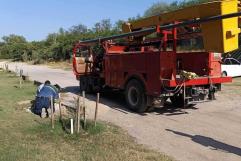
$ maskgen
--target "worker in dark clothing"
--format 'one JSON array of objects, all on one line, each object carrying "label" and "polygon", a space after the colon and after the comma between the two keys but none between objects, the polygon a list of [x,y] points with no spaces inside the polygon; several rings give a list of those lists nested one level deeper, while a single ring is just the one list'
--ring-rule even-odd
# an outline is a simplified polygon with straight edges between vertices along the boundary
[{"label": "worker in dark clothing", "polygon": [[[38,87],[37,94],[35,101],[35,105],[33,111],[36,114],[42,117],[42,111],[44,108],[47,116],[47,117],[49,116],[48,109],[49,108],[51,107],[51,96],[53,99],[53,101],[59,98],[59,91],[55,86],[51,85],[50,81],[46,81],[46,82]],[[53,113],[55,110],[54,108],[54,110]]]}]

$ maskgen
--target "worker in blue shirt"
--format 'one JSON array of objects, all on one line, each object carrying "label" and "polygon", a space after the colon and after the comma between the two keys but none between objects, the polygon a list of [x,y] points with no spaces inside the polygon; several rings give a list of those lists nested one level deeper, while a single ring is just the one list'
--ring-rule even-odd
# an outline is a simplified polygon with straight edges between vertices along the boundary
[{"label": "worker in blue shirt", "polygon": [[[53,99],[53,101],[59,98],[59,91],[55,86],[51,85],[50,81],[46,81],[46,82],[38,87],[37,92],[37,93],[35,101],[35,105],[33,111],[36,114],[42,117],[42,111],[44,108],[47,116],[47,117],[49,116],[48,109],[49,108],[51,107],[51,96]],[[53,113],[55,111],[55,107],[54,109]]]}]

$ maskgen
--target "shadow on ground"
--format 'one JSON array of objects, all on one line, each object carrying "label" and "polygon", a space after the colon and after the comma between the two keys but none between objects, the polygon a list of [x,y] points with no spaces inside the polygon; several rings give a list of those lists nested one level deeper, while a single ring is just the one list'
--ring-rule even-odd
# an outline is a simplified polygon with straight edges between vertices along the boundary
[{"label": "shadow on ground", "polygon": [[224,151],[222,152],[237,154],[235,155],[241,156],[241,148],[230,145],[216,140],[212,138],[200,135],[192,135],[181,132],[168,129],[165,130],[173,133],[177,135],[189,138],[194,142],[206,147],[210,147],[210,149],[215,150]]},{"label": "shadow on ground", "polygon": [[[113,90],[109,91],[106,91],[101,93],[100,99],[100,103],[101,103],[111,108],[126,114],[130,113],[134,113],[133,112],[126,108],[125,99],[123,93],[122,93],[118,91]],[[151,114],[170,116],[175,115],[188,114],[188,112],[184,110],[182,109],[184,108],[177,108],[173,106],[170,102],[167,102],[164,107],[160,107],[160,108],[153,107],[148,110],[148,113],[153,113]],[[72,87],[67,87],[62,90],[65,94],[66,93],[80,94],[79,87],[77,86],[70,86]],[[87,93],[86,98],[92,101],[95,101],[96,99],[96,95],[94,94],[88,94]],[[190,106],[185,108],[186,109],[190,109],[194,110],[198,109],[193,106]],[[138,115],[147,115],[147,113],[142,113]]]}]

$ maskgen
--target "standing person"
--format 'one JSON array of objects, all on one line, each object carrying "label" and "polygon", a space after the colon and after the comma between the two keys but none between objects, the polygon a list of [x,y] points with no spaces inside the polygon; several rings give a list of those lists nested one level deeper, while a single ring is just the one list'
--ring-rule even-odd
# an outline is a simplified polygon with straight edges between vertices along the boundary
[{"label": "standing person", "polygon": [[[50,98],[52,97],[54,102],[54,99],[58,99],[59,97],[59,91],[56,87],[52,86],[50,81],[46,80],[44,84],[40,85],[37,90],[37,95],[35,101],[35,105],[33,111],[36,114],[42,117],[43,117],[43,109],[45,109],[46,114],[47,118],[49,115],[48,110],[51,106],[51,102]],[[55,110],[54,108],[54,110],[53,113]]]}]

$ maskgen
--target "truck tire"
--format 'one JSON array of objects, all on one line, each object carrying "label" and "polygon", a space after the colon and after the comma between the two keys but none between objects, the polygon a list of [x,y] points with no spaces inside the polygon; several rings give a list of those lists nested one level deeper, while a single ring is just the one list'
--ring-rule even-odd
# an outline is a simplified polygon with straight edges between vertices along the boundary
[{"label": "truck tire", "polygon": [[225,71],[223,71],[221,75],[223,77],[227,77],[227,72]]},{"label": "truck tire", "polygon": [[142,113],[146,111],[148,107],[147,106],[147,97],[145,93],[145,90],[142,84],[138,81],[133,79],[134,80],[129,81],[126,87],[125,92],[125,96],[126,102],[130,110],[140,113]]},{"label": "truck tire", "polygon": [[88,79],[89,78],[85,76],[81,76],[79,81],[79,85],[81,93],[82,91],[86,91],[84,92],[88,93],[90,92],[90,87]]}]

